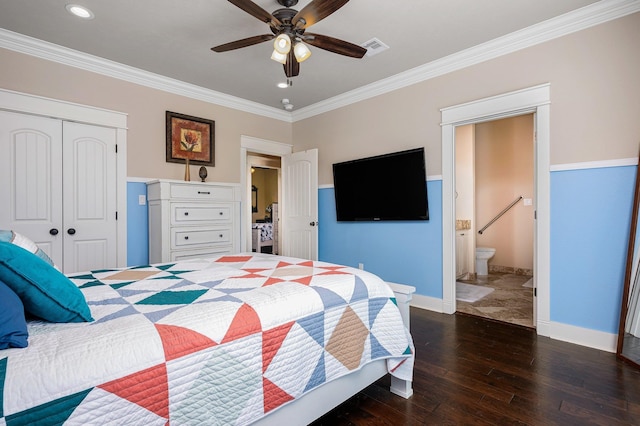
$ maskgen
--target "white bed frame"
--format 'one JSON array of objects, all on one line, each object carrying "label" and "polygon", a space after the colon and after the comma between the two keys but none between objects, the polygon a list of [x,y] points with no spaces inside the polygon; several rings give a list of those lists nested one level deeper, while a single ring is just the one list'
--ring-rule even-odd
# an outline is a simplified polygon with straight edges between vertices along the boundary
[{"label": "white bed frame", "polygon": [[[282,406],[253,424],[262,426],[303,425],[307,425],[350,398],[388,373],[385,360],[379,360],[368,364],[356,372],[324,384],[290,403]],[[416,287],[393,283],[387,283],[395,293],[397,304],[405,324],[410,330],[409,313],[409,304]],[[401,380],[391,376],[391,392],[408,399],[413,393],[411,381]]]}]

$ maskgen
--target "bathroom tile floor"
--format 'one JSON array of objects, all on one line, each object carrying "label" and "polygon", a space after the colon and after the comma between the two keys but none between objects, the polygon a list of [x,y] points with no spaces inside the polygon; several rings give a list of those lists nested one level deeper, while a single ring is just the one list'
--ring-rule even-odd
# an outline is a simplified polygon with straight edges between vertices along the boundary
[{"label": "bathroom tile floor", "polygon": [[533,277],[525,275],[518,275],[509,273],[492,272],[487,276],[479,276],[474,280],[457,279],[459,282],[476,285],[490,287],[495,289],[492,293],[473,303],[457,301],[457,311],[473,315],[528,327],[534,327],[533,320],[533,288],[522,286]]}]

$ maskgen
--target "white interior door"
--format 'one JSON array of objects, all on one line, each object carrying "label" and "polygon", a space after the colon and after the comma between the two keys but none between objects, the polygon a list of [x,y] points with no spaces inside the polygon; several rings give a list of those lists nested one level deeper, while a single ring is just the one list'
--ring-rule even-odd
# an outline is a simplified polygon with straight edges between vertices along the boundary
[{"label": "white interior door", "polygon": [[283,237],[283,255],[314,260],[318,260],[318,149],[312,149],[306,151],[294,153],[282,157],[282,164],[284,192],[283,196],[284,200],[280,214],[285,218],[282,231]]},{"label": "white interior door", "polygon": [[0,213],[0,229],[13,230],[28,237],[41,247],[59,267],[62,267],[63,252],[62,215],[62,188],[60,184],[62,177],[62,121],[54,119],[0,111],[0,148],[3,153],[0,157],[0,199],[4,200]]},{"label": "white interior door", "polygon": [[63,123],[63,133],[64,237],[64,272],[72,272],[99,269],[117,264],[116,177],[116,133],[115,129],[68,122]]}]

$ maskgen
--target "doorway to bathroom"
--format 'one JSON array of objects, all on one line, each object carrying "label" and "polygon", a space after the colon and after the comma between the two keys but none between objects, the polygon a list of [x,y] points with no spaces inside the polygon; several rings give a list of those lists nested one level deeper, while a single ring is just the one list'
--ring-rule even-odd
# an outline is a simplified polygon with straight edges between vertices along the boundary
[{"label": "doorway to bathroom", "polygon": [[534,114],[531,113],[458,126],[455,129],[455,202],[456,310],[460,312],[534,328],[533,266],[534,262],[534,183],[535,179],[534,130]]},{"label": "doorway to bathroom", "polygon": [[534,115],[534,132],[535,136],[534,153],[534,169],[535,195],[533,199],[534,213],[534,274],[533,278],[534,298],[533,304],[534,326],[538,335],[551,337],[552,331],[550,300],[550,243],[551,227],[550,188],[551,182],[550,167],[550,145],[551,83],[546,83],[451,106],[441,109],[442,124],[442,245],[443,249],[442,270],[442,302],[441,309],[443,313],[452,314],[457,310],[456,292],[455,237],[455,129],[460,126],[522,115],[530,113]]}]

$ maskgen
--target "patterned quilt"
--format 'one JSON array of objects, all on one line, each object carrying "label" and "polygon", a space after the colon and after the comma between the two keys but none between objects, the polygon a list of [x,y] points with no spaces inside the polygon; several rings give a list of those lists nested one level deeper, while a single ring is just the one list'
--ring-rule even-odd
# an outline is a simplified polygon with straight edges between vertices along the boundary
[{"label": "patterned quilt", "polygon": [[402,379],[410,379],[413,366],[412,341],[402,322],[392,291],[375,275],[356,269],[327,263],[253,253],[123,269],[98,270],[69,277],[84,293],[95,321],[91,323],[58,324],[30,321],[28,348],[0,350],[0,425],[121,425],[248,424],[325,383],[358,369],[372,360],[386,359],[388,370]]}]

